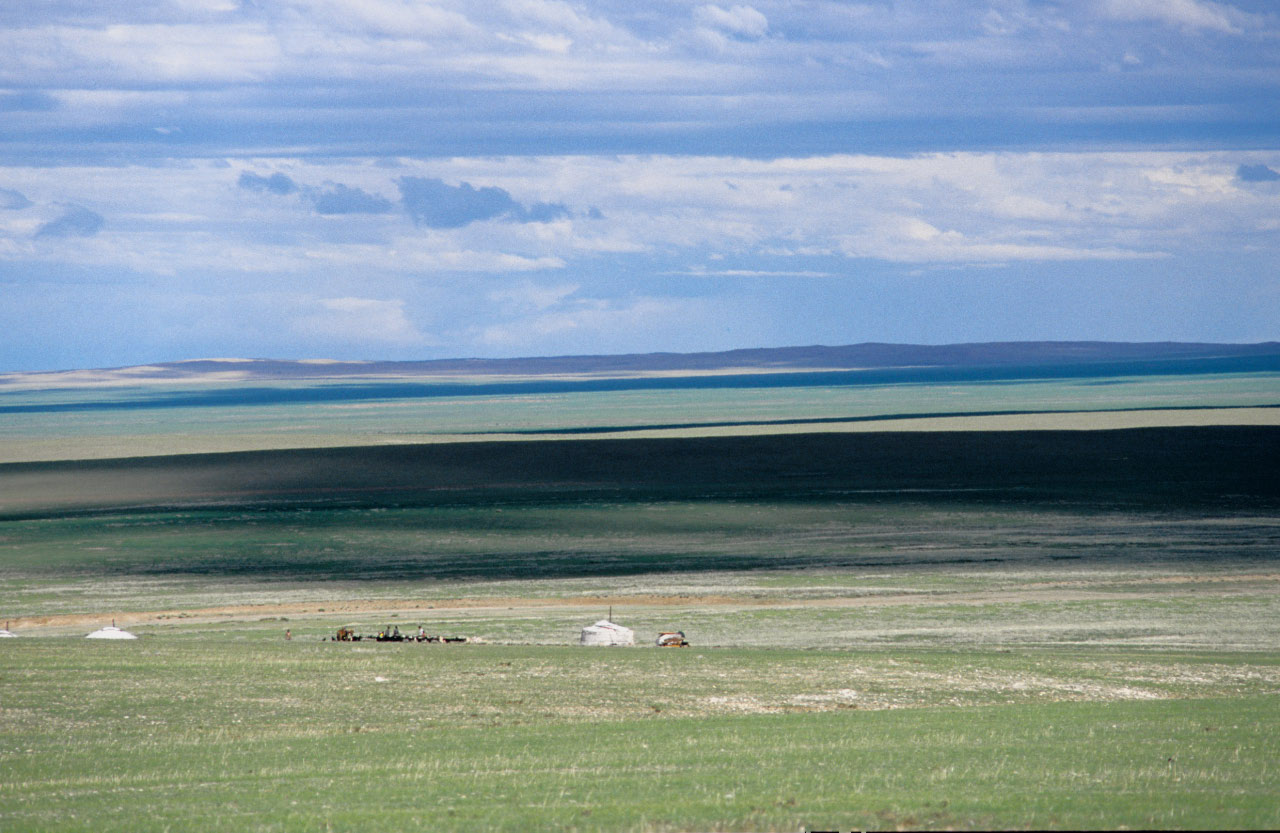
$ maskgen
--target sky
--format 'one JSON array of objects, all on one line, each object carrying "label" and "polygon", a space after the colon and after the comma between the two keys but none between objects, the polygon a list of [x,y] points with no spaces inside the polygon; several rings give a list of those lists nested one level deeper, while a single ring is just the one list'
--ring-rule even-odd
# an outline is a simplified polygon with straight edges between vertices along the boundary
[{"label": "sky", "polygon": [[820,344],[1068,340],[1257,342],[1280,339],[1280,5],[1266,0],[943,0],[894,2],[601,0],[45,0],[0,4],[0,371],[108,367],[208,357],[406,359],[693,351]]}]

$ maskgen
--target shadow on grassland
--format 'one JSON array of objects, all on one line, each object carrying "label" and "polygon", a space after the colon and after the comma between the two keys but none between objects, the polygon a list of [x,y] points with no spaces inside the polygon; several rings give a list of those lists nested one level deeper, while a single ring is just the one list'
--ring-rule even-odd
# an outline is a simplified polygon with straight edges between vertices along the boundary
[{"label": "shadow on grassland", "polygon": [[827,434],[724,438],[505,442],[299,450],[0,466],[0,534],[10,546],[5,564],[16,574],[178,576],[305,581],[525,579],[764,569],[861,568],[1179,562],[1270,564],[1280,543],[1280,480],[1275,474],[1280,428],[1210,427],[1110,431]]},{"label": "shadow on grassland", "polygon": [[495,442],[312,449],[0,465],[0,518],[51,517],[86,511],[157,510],[209,506],[237,507],[481,505],[498,502],[571,502],[581,500],[641,500],[754,499],[817,500],[909,496],[914,500],[1068,504],[1103,507],[1215,506],[1233,508],[1274,507],[1280,500],[1275,461],[1280,458],[1280,427],[1215,426],[1095,431],[845,433],[711,438]]},{"label": "shadow on grassland", "polygon": [[[368,549],[336,556],[283,555],[268,553],[255,557],[187,557],[179,550],[163,557],[110,565],[104,570],[82,563],[75,575],[100,577],[216,578],[221,581],[274,580],[298,583],[323,582],[458,582],[603,578],[664,575],[727,574],[764,570],[773,572],[815,570],[913,571],[1009,569],[1025,571],[1068,566],[1074,571],[1123,568],[1196,569],[1197,565],[1246,573],[1274,569],[1275,534],[1266,541],[1268,552],[1260,541],[1227,536],[1212,549],[1191,553],[1184,547],[1167,549],[1168,542],[1149,534],[1128,537],[1121,546],[1092,546],[1087,553],[1065,554],[1019,542],[989,540],[981,550],[969,551],[954,542],[941,551],[900,550],[891,545],[880,551],[829,552],[713,553],[575,552],[531,549],[521,553],[470,553],[434,552],[405,557]],[[931,529],[937,540],[947,540],[947,529]],[[1078,531],[1093,529],[1084,523]]]}]

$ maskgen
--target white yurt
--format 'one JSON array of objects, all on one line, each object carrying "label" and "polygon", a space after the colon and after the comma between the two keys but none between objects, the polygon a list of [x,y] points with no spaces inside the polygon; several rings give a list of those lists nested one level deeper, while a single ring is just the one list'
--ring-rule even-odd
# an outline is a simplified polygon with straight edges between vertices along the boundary
[{"label": "white yurt", "polygon": [[7,629],[0,629],[0,638],[15,638],[18,636],[13,633]]},{"label": "white yurt", "polygon": [[634,632],[628,628],[604,619],[582,629],[580,640],[580,645],[634,645]]},{"label": "white yurt", "polygon": [[137,636],[128,631],[117,628],[114,624],[101,628],[85,636],[89,639],[104,639],[127,640],[137,639]]}]

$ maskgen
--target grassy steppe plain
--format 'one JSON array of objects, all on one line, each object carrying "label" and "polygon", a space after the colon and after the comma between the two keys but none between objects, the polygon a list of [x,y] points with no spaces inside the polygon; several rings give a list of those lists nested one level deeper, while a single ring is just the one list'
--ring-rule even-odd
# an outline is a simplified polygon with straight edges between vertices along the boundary
[{"label": "grassy steppe plain", "polygon": [[[1274,474],[1280,428],[1212,426],[1150,430],[843,434],[486,443],[268,451],[0,465],[0,608],[23,638],[0,641],[0,825],[5,830],[355,830],[388,829],[742,830],[1077,827],[1252,828],[1280,826],[1280,701],[1280,482]],[[609,609],[646,643],[661,629],[683,628],[695,645],[687,650],[575,648],[576,631]],[[322,642],[340,624],[367,632],[391,623],[485,640],[452,646]],[[78,637],[114,616],[143,636],[134,643],[91,643]]]},{"label": "grassy steppe plain", "polygon": [[[112,830],[537,829],[619,830],[1021,827],[1274,827],[1277,823],[1274,766],[1280,744],[1275,728],[1276,664],[1253,655],[1109,651],[943,651],[918,647],[880,651],[586,649],[483,646],[440,648],[269,642],[169,642],[156,637],[137,646],[81,644],[7,646],[3,804],[6,829]],[[876,686],[888,690],[896,706],[860,702]]]},{"label": "grassy steppe plain", "polygon": [[749,387],[591,392],[562,391],[458,396],[397,395],[396,382],[374,381],[359,387],[366,399],[291,403],[288,398],[311,390],[304,382],[252,383],[262,402],[243,405],[235,394],[245,383],[201,383],[126,385],[98,388],[0,389],[0,463],[303,448],[413,444],[557,436],[657,437],[864,431],[901,431],[1120,428],[1215,424],[1280,424],[1280,373],[1241,372],[1194,375],[875,385],[811,385],[771,388]]}]

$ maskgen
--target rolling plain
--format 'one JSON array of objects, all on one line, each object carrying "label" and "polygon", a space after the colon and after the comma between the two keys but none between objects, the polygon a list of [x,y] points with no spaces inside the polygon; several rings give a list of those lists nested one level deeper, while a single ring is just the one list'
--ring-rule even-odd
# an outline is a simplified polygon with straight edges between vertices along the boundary
[{"label": "rolling plain", "polygon": [[[502,374],[254,377],[242,363],[211,364],[181,378],[138,371],[59,380],[31,377],[0,383],[0,615],[20,638],[0,640],[0,825],[5,830],[347,830],[382,829],[746,830],[1038,828],[1260,828],[1280,826],[1280,560],[1280,365],[1266,350],[1243,361],[1214,358],[897,370],[859,376],[851,368],[716,368]],[[342,625],[367,634],[389,626],[469,637],[465,645],[325,641]],[[637,633],[633,648],[579,648],[578,630],[608,614]],[[140,639],[98,644],[80,637],[113,619]],[[662,630],[684,630],[691,648],[653,648]]]}]

